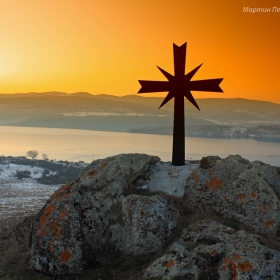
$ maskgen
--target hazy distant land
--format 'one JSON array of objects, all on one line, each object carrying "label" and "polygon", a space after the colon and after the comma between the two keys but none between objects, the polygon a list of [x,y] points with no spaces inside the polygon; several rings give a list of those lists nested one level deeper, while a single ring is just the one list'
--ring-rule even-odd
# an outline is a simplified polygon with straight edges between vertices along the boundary
[{"label": "hazy distant land", "polygon": [[[102,94],[94,95],[84,92],[69,94],[61,92],[47,92],[45,93],[34,93],[0,94],[0,126],[15,126],[61,128],[66,128],[109,131],[164,134],[171,134],[173,119],[173,102],[168,103],[162,109],[158,110],[163,98],[157,97],[146,98],[139,95],[131,95],[120,97]],[[242,99],[222,99],[213,98],[209,99],[196,99],[202,111],[199,111],[188,102],[185,103],[186,131],[186,136],[225,138],[250,138],[273,141],[280,141],[280,104],[268,102]]]}]

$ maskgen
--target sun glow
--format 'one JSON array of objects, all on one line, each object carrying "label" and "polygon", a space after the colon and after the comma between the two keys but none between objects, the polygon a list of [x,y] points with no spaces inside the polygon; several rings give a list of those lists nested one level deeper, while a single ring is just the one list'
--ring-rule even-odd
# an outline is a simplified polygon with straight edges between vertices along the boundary
[{"label": "sun glow", "polygon": [[[264,100],[280,103],[280,85],[279,80],[280,58],[279,52],[280,46],[280,18],[279,13],[253,13],[243,12],[244,6],[261,7],[276,7],[280,0],[249,0],[245,3],[241,0],[232,1],[214,0],[210,1],[202,0],[193,1],[179,0],[173,1],[161,0],[117,0],[98,1],[94,0],[39,0],[0,0],[0,35],[1,39],[0,50],[0,93],[56,91],[72,92],[85,91],[95,94],[103,93],[117,95],[136,94],[140,88],[138,80],[163,79],[155,66],[159,65],[173,73],[172,44],[180,45],[187,41],[188,45],[187,52],[186,73],[204,62],[195,79],[202,79],[214,77],[223,77],[222,87],[225,94],[207,92],[195,93],[195,98],[234,98],[238,97],[251,99]],[[166,96],[160,93],[152,96]]]},{"label": "sun glow", "polygon": [[12,52],[14,51],[0,50],[0,78],[2,78],[13,75],[14,74],[19,71],[19,67],[17,59],[15,56],[16,53]]}]

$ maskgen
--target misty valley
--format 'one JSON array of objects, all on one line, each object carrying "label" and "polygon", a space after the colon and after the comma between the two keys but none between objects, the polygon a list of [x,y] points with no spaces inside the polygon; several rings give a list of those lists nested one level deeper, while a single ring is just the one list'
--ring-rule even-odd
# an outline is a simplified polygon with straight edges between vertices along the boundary
[{"label": "misty valley", "polygon": [[[11,94],[10,95],[0,94],[0,126],[44,127],[51,128],[63,128],[93,130],[140,133],[147,133],[171,135],[173,122],[173,105],[171,101],[158,111],[162,98],[148,98],[132,95],[120,97],[102,94],[98,95],[92,95],[88,93],[78,93],[68,94],[60,92]],[[197,111],[189,102],[185,103],[186,136],[193,137],[236,138],[251,138],[259,140],[280,141],[280,105],[269,102],[241,99],[213,99],[197,99],[202,111]]]}]

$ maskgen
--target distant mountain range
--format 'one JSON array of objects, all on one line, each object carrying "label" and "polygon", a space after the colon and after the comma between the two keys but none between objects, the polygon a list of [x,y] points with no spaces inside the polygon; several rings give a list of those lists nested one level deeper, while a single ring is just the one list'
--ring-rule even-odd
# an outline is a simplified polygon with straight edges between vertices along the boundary
[{"label": "distant mountain range", "polygon": [[[173,102],[170,102],[158,111],[158,108],[164,98],[160,97],[143,97],[139,95],[129,95],[121,97],[103,94],[95,95],[85,92],[78,92],[70,94],[53,91],[55,92],[34,93],[36,92],[9,94],[0,94],[0,125],[5,126],[24,126],[85,129],[96,130],[121,131],[128,131],[133,128],[151,127],[155,127],[163,125],[172,125],[173,121]],[[202,111],[199,111],[185,99],[185,109],[186,125],[211,125],[216,124],[236,126],[248,126],[280,124],[280,104],[262,101],[250,100],[238,98],[232,99],[211,98],[207,99],[196,99]]]}]

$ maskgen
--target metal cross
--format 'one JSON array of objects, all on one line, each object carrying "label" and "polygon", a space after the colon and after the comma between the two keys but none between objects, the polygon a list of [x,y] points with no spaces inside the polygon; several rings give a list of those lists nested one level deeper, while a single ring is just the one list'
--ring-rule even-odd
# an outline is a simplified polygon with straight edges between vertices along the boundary
[{"label": "metal cross", "polygon": [[160,106],[159,109],[174,97],[174,114],[173,137],[172,165],[176,166],[185,165],[185,146],[184,101],[184,96],[199,110],[200,110],[196,102],[191,93],[191,91],[223,92],[219,85],[224,78],[191,81],[192,78],[201,66],[202,64],[191,71],[187,74],[185,74],[186,53],[186,47],[187,43],[184,43],[181,47],[173,44],[174,62],[174,76],[159,67],[158,68],[167,79],[169,81],[153,81],[139,80],[140,85],[142,86],[138,93],[164,92],[168,91],[169,92]]}]

